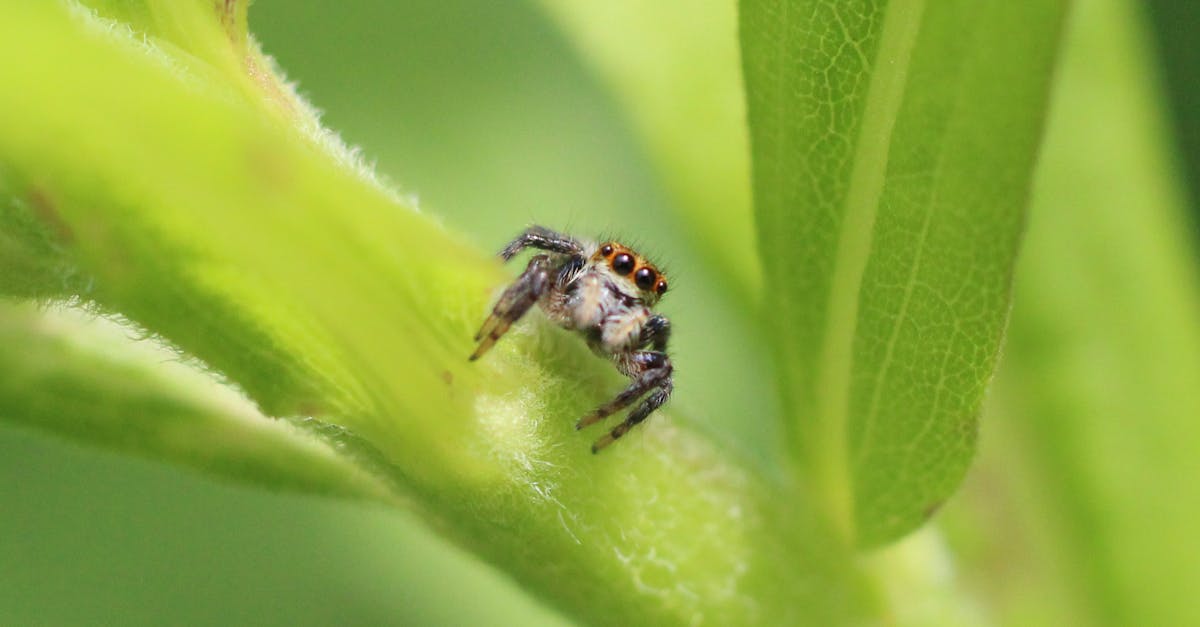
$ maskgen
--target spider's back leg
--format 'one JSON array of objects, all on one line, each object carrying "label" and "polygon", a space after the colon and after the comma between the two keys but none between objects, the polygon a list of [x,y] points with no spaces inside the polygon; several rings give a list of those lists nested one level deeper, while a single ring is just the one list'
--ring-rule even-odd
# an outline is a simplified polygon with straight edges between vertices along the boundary
[{"label": "spider's back leg", "polygon": [[660,381],[657,388],[642,401],[628,416],[626,420],[616,426],[607,434],[596,440],[592,447],[592,452],[596,453],[603,449],[622,436],[635,426],[646,419],[651,413],[667,402],[673,390],[673,382],[669,374]]},{"label": "spider's back leg", "polygon": [[654,391],[633,411],[625,422],[617,426],[610,435],[598,441],[592,450],[597,451],[621,436],[630,428],[643,420],[667,400],[673,387],[672,377],[673,367],[669,358],[665,353],[656,351],[637,351],[630,355],[624,369],[634,379],[626,388],[610,401],[582,418],[576,425],[576,429],[583,429],[632,404],[648,392]]},{"label": "spider's back leg", "polygon": [[475,340],[480,342],[470,358],[473,362],[488,351],[502,335],[534,305],[548,290],[552,284],[552,267],[548,255],[538,255],[533,258],[518,279],[504,291],[488,317],[475,335]]}]

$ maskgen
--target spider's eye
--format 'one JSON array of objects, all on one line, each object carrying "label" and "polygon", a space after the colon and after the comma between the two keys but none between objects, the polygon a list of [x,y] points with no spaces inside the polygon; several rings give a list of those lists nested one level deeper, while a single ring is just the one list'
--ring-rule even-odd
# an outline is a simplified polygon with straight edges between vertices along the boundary
[{"label": "spider's eye", "polygon": [[626,253],[622,253],[615,256],[612,261],[611,266],[614,271],[621,275],[626,275],[633,271],[635,263],[631,255]]},{"label": "spider's eye", "polygon": [[605,257],[609,257],[613,254],[614,250],[613,246],[610,244],[604,244],[600,249],[601,254]]},{"label": "spider's eye", "polygon": [[655,271],[647,267],[643,267],[636,272],[635,277],[635,282],[640,289],[649,290],[654,285],[656,277]]},{"label": "spider's eye", "polygon": [[656,293],[660,296],[664,294],[667,290],[668,286],[667,281],[660,279],[655,287]]}]

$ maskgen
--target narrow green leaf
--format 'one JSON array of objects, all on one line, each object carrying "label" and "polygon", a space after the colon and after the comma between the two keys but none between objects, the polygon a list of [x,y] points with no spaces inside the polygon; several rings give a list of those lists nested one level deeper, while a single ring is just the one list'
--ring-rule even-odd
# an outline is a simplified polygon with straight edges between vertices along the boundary
[{"label": "narrow green leaf", "polygon": [[783,398],[802,480],[815,491],[846,538],[867,546],[889,541],[921,524],[956,488],[972,455],[980,400],[994,365],[1008,309],[1009,284],[1063,10],[1064,1],[1000,2],[951,1],[831,2],[816,0],[743,0],[741,30],[751,132],[756,212],[767,294],[765,306],[776,332]]},{"label": "narrow green leaf", "polygon": [[[63,225],[57,240],[95,283],[87,298],[162,337],[243,388],[267,416],[311,416],[344,428],[381,459],[392,480],[442,533],[513,575],[529,589],[578,618],[598,623],[830,624],[872,613],[850,561],[806,502],[778,499],[771,485],[663,413],[599,457],[588,452],[595,433],[575,433],[573,421],[617,389],[621,380],[576,342],[537,325],[519,325],[484,361],[467,363],[471,336],[504,274],[489,252],[472,249],[345,163],[295,116],[274,115],[270,92],[229,87],[221,68],[177,57],[164,42],[123,31],[89,14],[68,15],[58,4],[0,5],[0,55],[29,61],[0,67],[0,165],[17,200],[43,199],[36,220]],[[148,1],[157,17],[185,5]]]},{"label": "narrow green leaf", "polygon": [[142,456],[165,459],[210,473],[273,488],[387,502],[399,500],[386,477],[366,471],[363,464],[299,427],[262,416],[245,399],[180,361],[179,355],[146,341],[131,341],[130,330],[94,316],[59,308],[37,311],[27,306],[0,305],[0,420],[53,432],[88,444],[104,446]]},{"label": "narrow green leaf", "polygon": [[659,169],[680,218],[679,223],[693,237],[709,262],[711,274],[722,278],[730,291],[742,298],[758,296],[761,280],[753,229],[749,184],[749,151],[736,38],[736,4],[731,0],[696,2],[685,0],[587,2],[580,0],[540,0],[617,95]]},{"label": "narrow green leaf", "polygon": [[[981,572],[1028,572],[1019,594],[999,582],[987,582],[1009,624],[1200,625],[1200,602],[1194,594],[1200,571],[1195,535],[1200,521],[1200,397],[1200,286],[1179,164],[1172,161],[1171,139],[1141,4],[1128,1],[1080,0],[1073,15],[1034,193],[1030,230],[1017,275],[1013,318],[984,449],[983,491],[966,500],[990,522],[983,552],[1000,557],[1003,564],[980,563]],[[1009,516],[995,521],[997,510]]]}]

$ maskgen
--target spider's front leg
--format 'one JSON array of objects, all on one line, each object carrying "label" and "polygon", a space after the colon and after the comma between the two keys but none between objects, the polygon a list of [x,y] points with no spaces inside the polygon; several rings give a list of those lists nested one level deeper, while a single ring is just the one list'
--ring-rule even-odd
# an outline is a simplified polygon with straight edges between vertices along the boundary
[{"label": "spider's front leg", "polygon": [[528,228],[513,240],[501,251],[500,256],[504,261],[508,261],[525,248],[530,247],[577,257],[583,253],[583,247],[578,241],[568,236],[537,225]]},{"label": "spider's front leg", "polygon": [[634,379],[629,386],[613,399],[579,421],[575,428],[582,429],[628,406],[650,392],[625,420],[595,442],[592,447],[592,453],[599,452],[645,419],[668,400],[673,390],[673,366],[668,355],[660,351],[635,351],[627,357],[622,369]]},{"label": "spider's front leg", "polygon": [[501,336],[518,320],[547,292],[551,285],[551,265],[548,255],[538,255],[532,258],[526,269],[515,282],[506,289],[477,333],[474,339],[480,343],[469,359],[473,362],[490,349]]}]

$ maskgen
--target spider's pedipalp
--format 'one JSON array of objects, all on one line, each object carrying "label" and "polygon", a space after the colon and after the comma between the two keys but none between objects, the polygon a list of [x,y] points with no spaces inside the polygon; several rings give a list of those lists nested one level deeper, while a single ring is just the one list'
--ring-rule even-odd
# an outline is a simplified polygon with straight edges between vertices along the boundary
[{"label": "spider's pedipalp", "polygon": [[665,317],[659,314],[655,314],[647,320],[642,330],[641,339],[644,344],[650,346],[656,351],[665,353],[670,334],[671,329],[669,320]]},{"label": "spider's pedipalp", "polygon": [[539,255],[532,258],[524,273],[501,295],[492,312],[475,335],[475,340],[481,342],[469,359],[474,361],[487,352],[504,333],[532,307],[546,292],[551,285],[549,256]]}]

